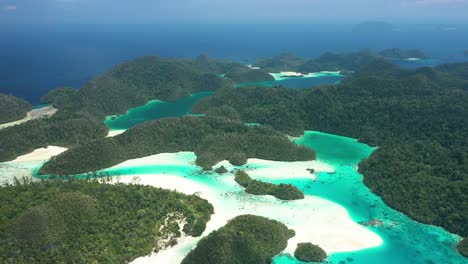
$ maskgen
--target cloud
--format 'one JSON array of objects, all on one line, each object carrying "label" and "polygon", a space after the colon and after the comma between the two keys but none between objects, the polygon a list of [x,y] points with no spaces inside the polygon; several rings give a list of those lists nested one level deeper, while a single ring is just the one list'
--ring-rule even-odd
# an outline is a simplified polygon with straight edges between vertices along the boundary
[{"label": "cloud", "polygon": [[17,6],[13,5],[6,5],[8,6],[4,6],[3,10],[8,11],[15,11],[17,8]]},{"label": "cloud", "polygon": [[456,4],[465,3],[468,1],[466,0],[414,0],[410,1],[404,1],[402,2],[402,6],[417,5],[423,6],[442,5],[452,5]]}]

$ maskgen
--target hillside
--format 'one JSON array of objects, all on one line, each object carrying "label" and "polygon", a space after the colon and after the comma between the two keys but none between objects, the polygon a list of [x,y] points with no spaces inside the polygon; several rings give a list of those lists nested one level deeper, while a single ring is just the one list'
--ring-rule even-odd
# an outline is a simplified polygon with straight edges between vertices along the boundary
[{"label": "hillside", "polygon": [[404,70],[379,59],[374,64],[358,72],[342,84],[302,90],[293,90],[274,88],[240,88],[235,90],[225,89],[219,91],[211,98],[207,98],[194,107],[193,112],[207,112],[220,107],[232,107],[244,122],[251,122],[264,124],[293,135],[300,135],[305,130],[315,130],[353,137],[380,148],[370,158],[360,164],[359,169],[364,176],[365,184],[391,206],[419,221],[444,227],[450,231],[464,236],[468,235],[468,151],[468,118],[468,97],[466,86],[468,75],[464,70],[466,64],[441,66],[435,69],[423,68],[415,70]]},{"label": "hillside", "polygon": [[31,110],[31,104],[24,100],[10,95],[0,94],[0,124],[6,123],[18,120],[26,117],[27,112]]}]

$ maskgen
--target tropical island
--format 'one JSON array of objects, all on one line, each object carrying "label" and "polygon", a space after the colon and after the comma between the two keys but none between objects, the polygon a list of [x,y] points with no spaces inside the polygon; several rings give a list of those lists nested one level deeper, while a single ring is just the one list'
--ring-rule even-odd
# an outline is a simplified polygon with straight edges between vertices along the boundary
[{"label": "tropical island", "polygon": [[299,244],[298,244],[297,248],[294,253],[294,256],[298,259],[305,262],[322,262],[326,259],[327,255],[325,251],[318,246],[311,243],[301,243]]},{"label": "tropical island", "polygon": [[[304,192],[307,188],[284,183],[276,184],[251,178],[249,174],[266,166],[264,162],[250,168],[257,158],[274,162],[318,162],[315,150],[294,143],[292,136],[302,136],[304,131],[313,130],[353,137],[362,142],[378,147],[369,158],[361,162],[358,168],[366,185],[390,206],[418,221],[439,226],[462,237],[468,236],[467,187],[468,111],[468,63],[446,64],[432,68],[402,69],[368,50],[342,54],[326,53],[315,59],[306,59],[290,54],[259,60],[253,69],[242,64],[200,56],[193,60],[179,60],[148,56],[118,65],[79,89],[65,87],[50,91],[43,99],[58,111],[50,117],[32,120],[0,130],[0,161],[11,161],[47,147],[56,146],[64,148],[59,154],[38,164],[35,176],[50,179],[63,176],[67,181],[45,181],[2,187],[0,193],[8,203],[1,208],[3,219],[0,226],[0,235],[6,243],[0,251],[5,263],[52,258],[58,261],[111,262],[124,263],[175,245],[181,235],[201,236],[214,210],[209,202],[189,193],[183,194],[140,185],[127,180],[127,184],[103,184],[96,181],[74,181],[74,176],[85,178],[118,176],[99,173],[122,164],[160,155],[193,155],[194,159],[187,164],[198,168],[205,179],[220,177],[235,186],[233,190],[220,194],[223,200],[232,195],[253,194],[265,204],[296,203],[303,207],[307,203],[328,204]],[[288,253],[301,243],[284,224],[257,216],[239,216],[218,230],[204,236],[182,263],[218,263],[232,259],[241,262],[247,258],[257,263],[267,263],[288,246]],[[180,116],[143,122],[114,137],[107,137],[109,129],[104,122],[108,116],[123,114],[128,110],[154,100],[174,101],[200,91],[210,91],[214,95],[200,100],[190,112],[199,116]],[[303,89],[256,87],[233,88],[240,82],[272,81],[271,73],[288,71],[303,73],[332,70],[350,72],[342,83]],[[6,97],[5,109],[13,113],[6,122],[23,118],[31,107],[12,97]],[[323,257],[323,252],[307,243],[297,248],[297,257],[306,260],[313,255]],[[365,232],[368,241],[351,249],[360,249],[379,245],[379,240]],[[93,230],[92,245],[97,251],[84,247],[82,241],[87,237],[86,230]],[[311,181],[316,179],[316,171],[309,166],[303,168]],[[458,251],[466,256],[466,238],[458,244]],[[368,229],[350,221],[351,229],[361,232]],[[115,229],[109,230],[102,219],[111,220]],[[152,237],[154,226],[160,226],[159,233]],[[334,208],[347,216],[346,209]],[[29,221],[37,221],[41,225],[31,225]],[[69,225],[77,225],[75,230],[70,230]],[[169,173],[168,177],[183,177]],[[92,227],[90,219],[98,223]],[[129,236],[129,230],[138,237]]]},{"label": "tropical island", "polygon": [[466,211],[468,199],[465,189],[468,185],[467,171],[463,168],[467,162],[466,148],[468,135],[466,129],[468,112],[464,105],[468,105],[467,84],[468,75],[465,71],[467,64],[440,65],[435,68],[422,68],[414,70],[404,70],[386,61],[377,59],[354,74],[342,84],[312,89],[297,90],[266,88],[221,89],[211,98],[203,99],[193,110],[202,113],[221,106],[230,106],[236,110],[244,122],[262,123],[291,135],[299,135],[305,130],[315,130],[351,136],[380,148],[367,160],[360,164],[359,171],[363,173],[365,182],[372,191],[380,195],[388,204],[420,221],[441,226],[462,236],[468,235],[468,215]]},{"label": "tropical island", "polygon": [[243,215],[230,220],[225,226],[218,230],[213,232],[199,242],[196,248],[192,250],[182,262],[184,264],[194,264],[205,263],[209,264],[228,263],[241,263],[264,264],[271,263],[273,257],[286,248],[287,240],[295,235],[294,231],[289,229],[282,223],[262,217],[251,215]]},{"label": "tropical island", "polygon": [[304,199],[304,195],[298,188],[293,185],[289,184],[281,184],[277,185],[256,180],[252,179],[246,172],[240,170],[235,173],[235,181],[240,185],[244,187],[246,192],[251,194],[258,195],[271,195],[279,199],[284,200],[293,200]]}]

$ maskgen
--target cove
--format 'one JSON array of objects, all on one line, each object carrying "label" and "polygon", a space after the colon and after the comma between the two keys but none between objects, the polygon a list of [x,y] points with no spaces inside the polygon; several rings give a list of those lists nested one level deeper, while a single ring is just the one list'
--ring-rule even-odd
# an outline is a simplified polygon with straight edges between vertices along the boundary
[{"label": "cove", "polygon": [[[368,227],[383,238],[384,244],[380,247],[348,253],[340,253],[331,255],[328,259],[331,263],[342,264],[348,263],[365,264],[409,264],[422,263],[433,264],[446,263],[457,264],[468,263],[467,259],[456,252],[455,247],[460,238],[438,227],[419,223],[386,205],[379,197],[371,192],[364,184],[362,180],[362,175],[356,171],[358,162],[370,156],[375,149],[354,139],[319,132],[307,131],[302,138],[294,140],[297,144],[312,148],[317,152],[318,159],[331,165],[335,168],[336,172],[332,174],[320,173],[316,182],[299,180],[289,181],[280,181],[294,184],[306,194],[315,195],[335,202],[345,207],[354,221],[359,222],[365,222],[375,218],[384,222],[382,226]],[[274,259],[274,264],[296,264],[301,262],[289,256],[279,256]]]},{"label": "cove", "polygon": [[[341,205],[346,209],[354,222],[364,222],[374,219],[382,220],[382,225],[366,227],[380,236],[384,242],[381,246],[373,248],[351,252],[334,253],[327,258],[328,263],[339,264],[355,263],[360,264],[416,264],[420,263],[431,264],[447,263],[454,264],[468,263],[466,259],[457,253],[454,248],[460,238],[438,227],[422,224],[412,220],[405,215],[389,207],[377,196],[370,191],[362,182],[362,175],[357,172],[358,163],[372,154],[374,148],[347,137],[311,131],[307,131],[302,137],[293,139],[295,143],[314,149],[317,153],[318,160],[331,165],[335,168],[335,173],[318,173],[317,179],[289,179],[287,174],[284,178],[262,179],[273,183],[290,183],[295,185],[303,191],[306,195],[317,196]],[[192,181],[229,193],[235,191],[232,187],[223,185],[219,175],[201,172],[199,168],[183,162],[166,165],[133,166],[114,169],[102,170],[103,176],[107,174],[112,176],[144,174],[172,174],[179,175]],[[296,264],[303,263],[288,255],[280,255],[275,257],[273,263],[278,264]],[[240,199],[244,199],[241,195]]]},{"label": "cove", "polygon": [[129,109],[126,114],[115,116],[108,116],[105,121],[110,130],[125,130],[149,120],[154,120],[166,117],[179,117],[190,113],[190,110],[195,103],[202,99],[213,95],[213,92],[209,91],[201,91],[173,102],[153,100],[144,105]]}]

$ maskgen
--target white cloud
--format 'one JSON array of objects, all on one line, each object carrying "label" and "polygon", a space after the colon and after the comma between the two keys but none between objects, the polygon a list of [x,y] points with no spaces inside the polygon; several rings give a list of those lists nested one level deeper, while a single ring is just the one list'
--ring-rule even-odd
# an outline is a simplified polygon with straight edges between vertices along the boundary
[{"label": "white cloud", "polygon": [[409,1],[404,1],[400,4],[403,6],[418,5],[422,6],[441,5],[451,5],[456,4],[465,3],[468,1],[466,0],[413,0]]},{"label": "white cloud", "polygon": [[3,10],[8,11],[15,11],[17,8],[17,6],[13,5],[6,5],[8,6],[4,6]]}]

